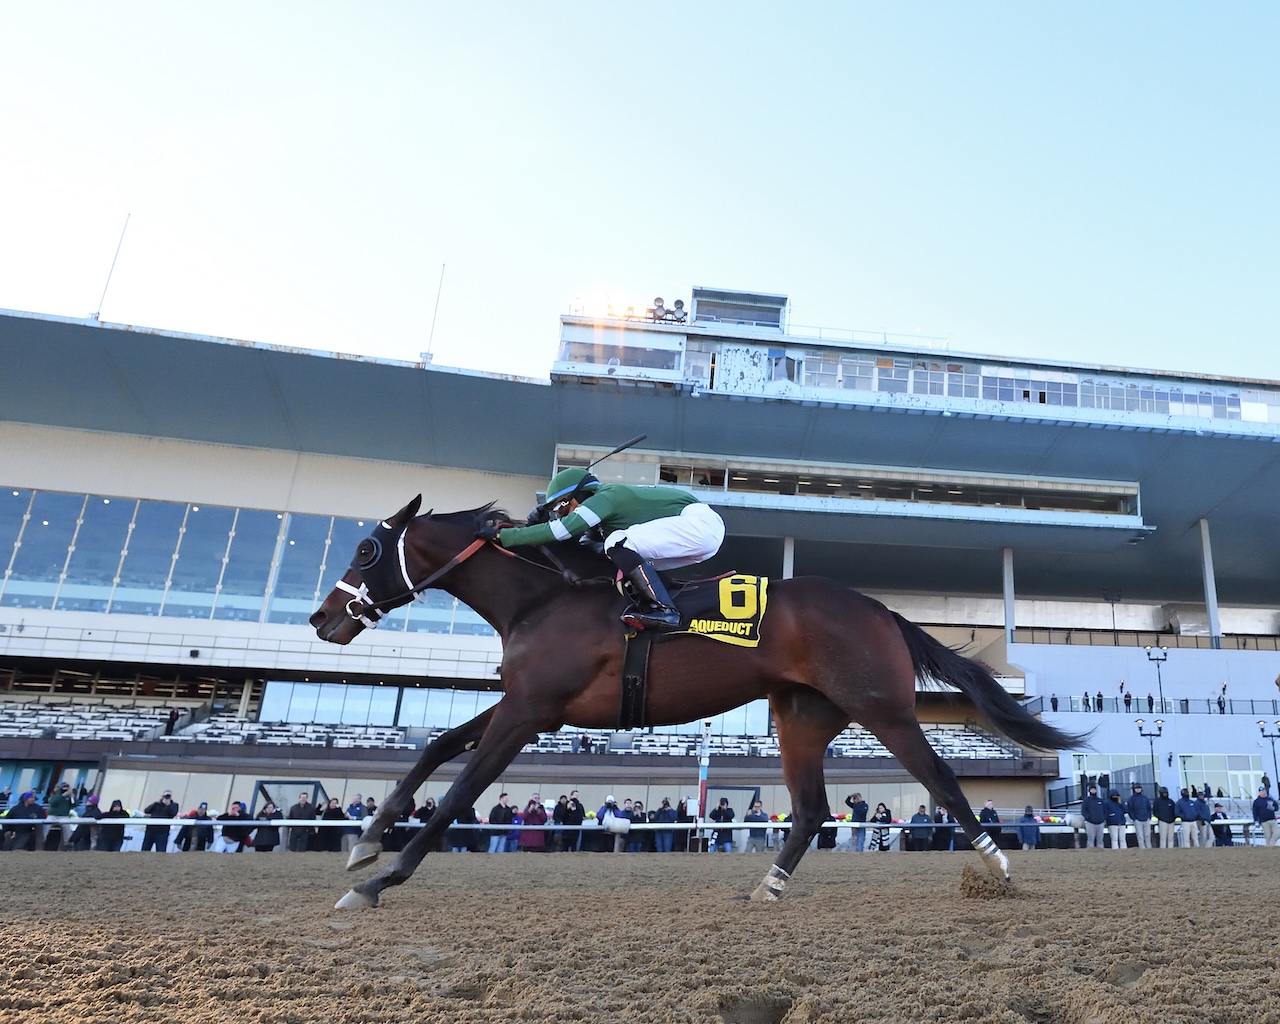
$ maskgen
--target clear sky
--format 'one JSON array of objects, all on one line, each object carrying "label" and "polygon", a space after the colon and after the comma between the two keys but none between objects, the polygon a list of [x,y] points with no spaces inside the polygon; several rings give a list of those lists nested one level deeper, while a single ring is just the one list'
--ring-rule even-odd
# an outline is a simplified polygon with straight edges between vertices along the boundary
[{"label": "clear sky", "polygon": [[793,323],[943,337],[956,350],[1277,379],[1280,205],[1280,5],[1273,3],[646,3],[6,3],[0,6],[0,307],[82,318],[97,309],[126,216],[128,227],[100,317],[105,321],[407,360],[430,348],[437,364],[547,377],[562,314],[575,302],[685,300],[695,284],[789,294]]}]

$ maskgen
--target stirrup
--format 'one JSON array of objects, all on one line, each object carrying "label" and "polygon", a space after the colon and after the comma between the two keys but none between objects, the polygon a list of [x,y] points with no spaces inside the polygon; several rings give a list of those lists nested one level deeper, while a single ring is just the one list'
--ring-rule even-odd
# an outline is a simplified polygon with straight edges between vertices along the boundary
[{"label": "stirrup", "polygon": [[628,626],[634,629],[670,630],[679,629],[682,624],[680,614],[676,609],[658,605],[646,610],[633,605],[623,612],[621,619]]}]

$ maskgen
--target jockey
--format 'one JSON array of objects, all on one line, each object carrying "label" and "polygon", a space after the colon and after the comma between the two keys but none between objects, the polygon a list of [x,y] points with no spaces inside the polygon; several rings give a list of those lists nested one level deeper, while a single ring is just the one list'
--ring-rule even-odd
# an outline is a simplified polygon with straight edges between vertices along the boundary
[{"label": "jockey", "polygon": [[621,572],[636,605],[623,613],[623,621],[634,628],[677,628],[681,618],[657,571],[686,567],[714,556],[724,539],[725,527],[718,513],[686,491],[675,487],[603,484],[586,469],[572,468],[560,471],[548,484],[545,503],[530,516],[531,525],[512,528],[484,527],[476,535],[509,547],[575,540],[597,526],[604,537],[604,552]]}]

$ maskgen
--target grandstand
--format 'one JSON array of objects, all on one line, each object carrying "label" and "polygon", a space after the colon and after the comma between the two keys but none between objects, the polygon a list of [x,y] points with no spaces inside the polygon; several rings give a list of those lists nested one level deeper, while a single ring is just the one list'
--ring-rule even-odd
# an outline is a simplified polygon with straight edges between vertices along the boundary
[{"label": "grandstand", "polygon": [[[786,296],[694,288],[686,322],[565,315],[549,380],[529,380],[13,312],[0,314],[0,342],[23,355],[0,380],[0,784],[48,788],[58,772],[144,790],[180,776],[226,777],[230,761],[327,781],[329,789],[392,783],[430,738],[475,716],[498,699],[500,647],[488,624],[447,594],[433,593],[343,650],[319,643],[304,623],[370,524],[421,490],[438,510],[497,504],[521,512],[555,469],[587,463],[641,428],[648,441],[596,467],[605,479],[682,485],[721,511],[730,534],[708,573],[731,568],[782,577],[820,572],[868,592],[989,667],[1011,693],[1069,732],[1094,728],[1090,748],[1047,756],[1006,745],[943,695],[921,688],[918,707],[932,743],[979,802],[1040,805],[1088,777],[1182,785],[1206,781],[1234,797],[1277,769],[1259,718],[1276,732],[1280,648],[1279,555],[1266,532],[1280,498],[1280,384],[1150,370],[1025,361],[944,350],[911,339],[792,326]],[[506,781],[683,787],[702,731],[694,727],[593,735],[593,754],[579,754],[574,731],[530,741]],[[767,708],[756,704],[713,722],[711,776],[780,794],[780,771]],[[897,793],[903,806],[926,799],[866,731],[851,727],[830,745],[832,802],[850,784]],[[329,412],[335,405],[396,410],[372,445]],[[135,386],[160,374],[142,401]]]}]

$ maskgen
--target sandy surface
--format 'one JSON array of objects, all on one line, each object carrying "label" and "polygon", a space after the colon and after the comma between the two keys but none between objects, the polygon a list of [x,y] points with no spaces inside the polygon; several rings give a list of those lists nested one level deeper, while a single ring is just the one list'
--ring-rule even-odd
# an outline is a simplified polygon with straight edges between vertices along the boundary
[{"label": "sandy surface", "polygon": [[1014,855],[1015,888],[993,898],[973,854],[809,854],[783,900],[770,906],[742,901],[770,864],[764,855],[432,855],[409,883],[387,892],[377,910],[345,913],[331,907],[352,881],[337,854],[0,854],[0,1022],[183,1022],[716,1021],[734,1024],[858,1021],[1139,1022],[1280,1022],[1276,974],[1280,849],[1239,848],[1182,851],[1044,851]]}]

